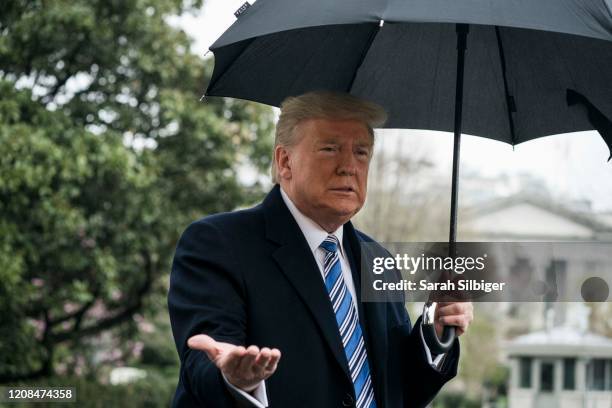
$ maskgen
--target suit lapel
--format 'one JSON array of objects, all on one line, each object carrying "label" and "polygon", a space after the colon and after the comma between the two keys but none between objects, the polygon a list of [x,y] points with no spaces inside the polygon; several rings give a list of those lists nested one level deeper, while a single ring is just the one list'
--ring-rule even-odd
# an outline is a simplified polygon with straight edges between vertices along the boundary
[{"label": "suit lapel", "polygon": [[296,222],[282,200],[279,187],[277,184],[266,198],[263,205],[266,222],[266,232],[267,238],[281,245],[272,255],[282,271],[297,292],[319,327],[335,358],[346,375],[350,379],[347,360],[345,355],[332,306],[323,281],[319,273],[317,264],[304,236]]}]

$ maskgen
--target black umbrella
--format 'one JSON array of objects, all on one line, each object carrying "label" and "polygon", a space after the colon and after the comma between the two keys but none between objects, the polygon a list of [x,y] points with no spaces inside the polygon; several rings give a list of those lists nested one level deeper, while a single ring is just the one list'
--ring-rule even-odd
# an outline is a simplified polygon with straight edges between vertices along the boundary
[{"label": "black umbrella", "polygon": [[[245,2],[237,21],[210,47],[215,56],[215,67],[206,95],[235,97],[278,106],[285,97],[319,89],[347,92],[382,105],[390,116],[386,128],[428,129],[454,132],[454,144],[450,228],[449,240],[452,255],[455,246],[460,140],[462,132],[515,144],[547,135],[597,129],[612,152],[612,0],[401,0],[259,0],[249,7]],[[434,349],[443,350],[452,344],[452,331],[447,331],[443,344],[438,343],[432,326]]]}]

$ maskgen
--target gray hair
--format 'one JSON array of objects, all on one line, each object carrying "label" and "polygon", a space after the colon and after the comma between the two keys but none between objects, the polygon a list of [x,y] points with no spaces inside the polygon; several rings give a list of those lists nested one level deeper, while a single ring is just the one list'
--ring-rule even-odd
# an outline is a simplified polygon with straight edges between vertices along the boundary
[{"label": "gray hair", "polygon": [[[281,105],[281,113],[276,126],[274,149],[278,146],[291,147],[299,142],[295,137],[294,129],[301,121],[309,119],[348,120],[356,120],[364,123],[367,127],[369,134],[374,138],[374,128],[381,127],[387,119],[387,114],[381,106],[346,93],[327,91],[313,91],[298,96],[286,98]],[[273,182],[279,182],[275,159],[272,163],[271,174]]]}]

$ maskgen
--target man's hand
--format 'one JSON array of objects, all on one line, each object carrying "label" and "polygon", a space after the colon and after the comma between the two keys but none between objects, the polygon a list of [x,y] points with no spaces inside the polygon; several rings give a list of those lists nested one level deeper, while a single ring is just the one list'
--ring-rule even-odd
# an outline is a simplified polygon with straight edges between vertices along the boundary
[{"label": "man's hand", "polygon": [[261,381],[266,379],[274,373],[277,367],[281,354],[278,349],[270,349],[265,347],[260,349],[256,346],[252,345],[247,348],[228,343],[215,341],[212,337],[203,334],[190,337],[187,343],[190,348],[196,350],[204,351],[212,362],[220,369],[230,383],[236,387],[247,392],[253,391]]},{"label": "man's hand", "polygon": [[438,337],[441,338],[444,326],[447,325],[456,327],[456,335],[459,336],[466,332],[466,331],[473,319],[473,306],[471,302],[439,302],[436,309],[435,316],[435,327]]}]

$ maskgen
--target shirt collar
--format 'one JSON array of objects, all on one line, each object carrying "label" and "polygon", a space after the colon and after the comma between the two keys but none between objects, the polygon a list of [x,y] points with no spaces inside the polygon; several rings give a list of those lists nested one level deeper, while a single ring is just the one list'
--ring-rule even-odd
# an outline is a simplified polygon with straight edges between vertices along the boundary
[{"label": "shirt collar", "polygon": [[304,235],[313,254],[323,241],[330,235],[335,235],[340,245],[340,251],[343,252],[342,246],[343,232],[343,224],[337,230],[330,234],[310,218],[303,214],[295,205],[286,193],[281,186],[280,190],[282,198],[298,225]]}]

